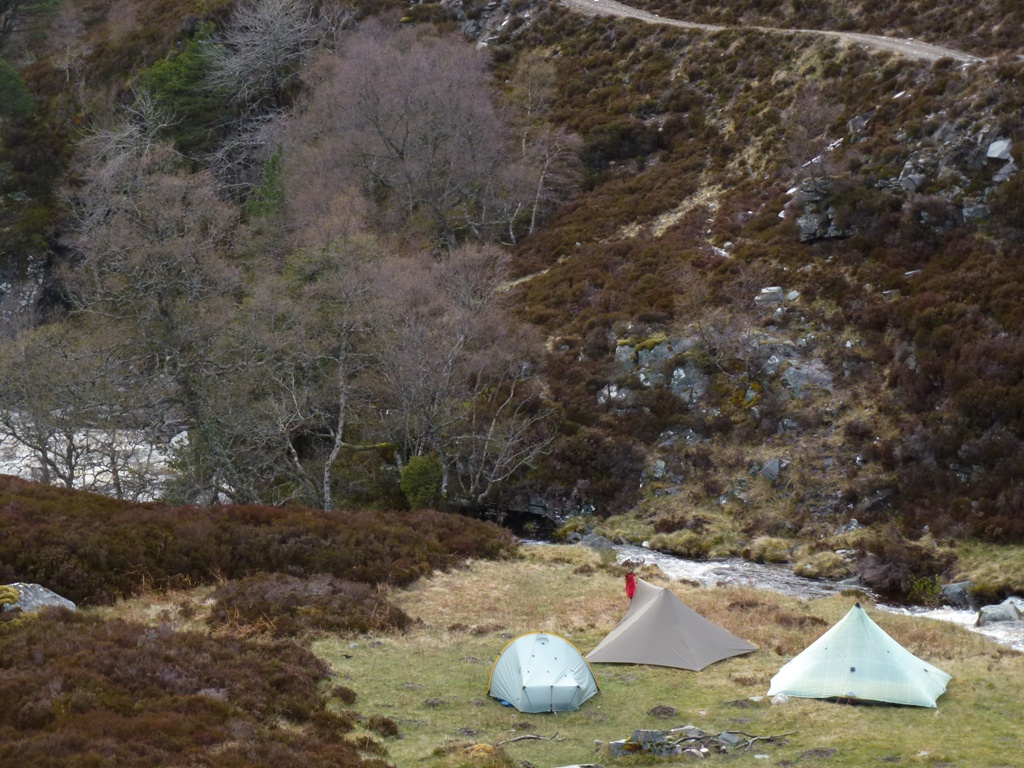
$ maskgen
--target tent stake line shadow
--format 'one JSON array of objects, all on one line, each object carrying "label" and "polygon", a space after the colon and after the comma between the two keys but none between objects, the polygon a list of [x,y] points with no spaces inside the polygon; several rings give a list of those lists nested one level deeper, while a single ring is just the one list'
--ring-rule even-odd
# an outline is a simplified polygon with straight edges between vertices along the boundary
[{"label": "tent stake line shadow", "polygon": [[667,588],[655,586],[637,577],[630,606],[619,623],[585,658],[592,663],[649,664],[698,671],[717,661],[755,651],[755,646],[733,635],[721,627],[708,620],[686,605]]},{"label": "tent stake line shadow", "polygon": [[559,635],[551,633],[532,632],[519,636],[506,645],[493,664],[488,685],[488,695],[525,713],[568,711],[578,709],[581,704],[598,693],[598,686],[589,666],[579,650],[570,641]]},{"label": "tent stake line shadow", "polygon": [[911,654],[873,622],[858,602],[846,615],[816,641],[782,667],[772,679],[768,695],[784,694],[795,697],[917,706],[934,708],[938,697],[944,693],[951,675]]}]

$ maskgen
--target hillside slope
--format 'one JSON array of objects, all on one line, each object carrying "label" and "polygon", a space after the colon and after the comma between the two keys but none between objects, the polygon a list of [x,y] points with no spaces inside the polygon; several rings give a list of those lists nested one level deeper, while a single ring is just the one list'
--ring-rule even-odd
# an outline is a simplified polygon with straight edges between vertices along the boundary
[{"label": "hillside slope", "polygon": [[[517,512],[540,522],[579,514],[578,529],[612,517],[609,530],[689,554],[791,557],[798,542],[817,542],[823,556],[847,545],[900,565],[877,574],[882,586],[904,591],[946,568],[946,540],[967,537],[1009,542],[1024,539],[1024,320],[1020,308],[1024,176],[1019,173],[1024,75],[1016,10],[991,0],[960,9],[938,1],[771,5],[753,1],[635,3],[641,18],[585,15],[559,3],[483,2],[323,4],[313,30],[304,4],[152,1],[128,15],[119,4],[67,1],[3,42],[7,92],[32,95],[2,115],[0,145],[6,326],[4,408],[23,415],[32,396],[41,422],[79,407],[88,416],[58,428],[110,422],[192,434],[176,492],[191,501],[215,499],[393,507],[411,499],[399,476],[416,458],[427,500],[501,517]],[[367,135],[338,104],[355,89],[339,85],[369,62],[397,88],[417,73],[456,59],[466,80],[453,91],[488,141],[478,158],[468,144],[445,159],[452,183],[440,193],[374,170],[371,151],[345,167],[347,141]],[[246,45],[239,13],[272,7],[298,13],[292,54],[263,80],[235,77]],[[444,375],[448,352],[461,363],[459,386],[420,392],[424,371]],[[888,35],[913,56],[845,42],[838,35]],[[403,50],[421,57],[402,69],[380,52]],[[46,370],[46,399],[21,374]],[[425,364],[405,352],[426,349],[437,356]],[[847,542],[861,525],[881,532]],[[487,280],[466,279],[471,262]]]},{"label": "hillside slope", "polygon": [[[608,427],[651,447],[641,479],[642,511],[664,532],[701,529],[725,507],[742,520],[741,541],[763,534],[831,534],[855,518],[861,524],[897,518],[908,532],[1017,538],[1022,530],[1013,477],[1020,459],[1018,392],[1019,315],[1005,298],[1017,282],[1020,183],[1015,161],[1021,68],[1006,56],[966,64],[947,58],[920,61],[801,35],[789,39],[760,31],[673,29],[592,16],[570,38],[561,35],[573,19],[554,7],[490,42],[497,52],[542,48],[561,73],[555,117],[582,134],[589,152],[590,189],[560,212],[551,226],[516,249],[522,270],[545,269],[525,285],[526,316],[549,331],[561,381],[555,387],[596,428]],[[608,458],[601,471],[627,473]],[[581,451],[591,466],[602,459]]]}]

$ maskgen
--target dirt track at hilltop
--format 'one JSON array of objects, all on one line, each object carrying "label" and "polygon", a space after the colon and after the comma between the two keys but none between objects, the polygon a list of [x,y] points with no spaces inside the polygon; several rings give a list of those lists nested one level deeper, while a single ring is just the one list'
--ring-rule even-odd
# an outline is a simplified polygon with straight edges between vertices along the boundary
[{"label": "dirt track at hilltop", "polygon": [[[952,49],[920,42],[912,39],[901,39],[868,34],[820,30],[773,28],[756,26],[742,28],[779,34],[803,34],[833,37],[848,45],[852,44],[895,53],[906,58],[929,61],[949,58],[966,63],[983,61],[983,58]],[[559,0],[562,4],[585,15],[612,15],[625,18],[632,18],[649,23],[713,32],[741,28],[684,21],[664,17],[611,0]]]}]

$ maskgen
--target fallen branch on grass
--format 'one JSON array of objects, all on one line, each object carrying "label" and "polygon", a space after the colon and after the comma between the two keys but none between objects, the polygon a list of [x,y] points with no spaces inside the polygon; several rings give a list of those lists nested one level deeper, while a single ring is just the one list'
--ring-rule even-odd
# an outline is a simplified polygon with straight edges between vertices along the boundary
[{"label": "fallen branch on grass", "polygon": [[779,739],[796,734],[796,731],[781,734],[764,736],[756,736],[740,731],[728,731],[724,732],[746,737],[748,741],[743,751],[747,751],[758,741],[763,741],[771,743],[776,743]]},{"label": "fallen branch on grass", "polygon": [[525,735],[516,737],[498,742],[497,746],[519,741],[528,740],[537,740],[557,742],[566,741],[565,737],[559,738],[556,731],[551,737],[545,737],[537,734]]}]

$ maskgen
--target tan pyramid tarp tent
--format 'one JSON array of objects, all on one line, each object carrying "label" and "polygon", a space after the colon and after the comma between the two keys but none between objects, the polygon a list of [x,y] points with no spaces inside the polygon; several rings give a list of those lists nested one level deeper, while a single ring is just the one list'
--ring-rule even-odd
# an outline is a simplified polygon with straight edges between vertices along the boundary
[{"label": "tan pyramid tarp tent", "polygon": [[686,605],[667,588],[657,587],[641,579],[636,579],[636,590],[626,613],[614,629],[586,657],[590,663],[613,663],[650,664],[698,671],[711,664],[723,659],[752,652],[755,647],[708,620]]},{"label": "tan pyramid tarp tent", "polygon": [[875,623],[858,603],[838,622],[817,640],[781,668],[771,681],[769,695],[784,694],[795,697],[852,700],[929,707],[936,707],[936,700],[945,690],[951,675],[908,652]]}]

